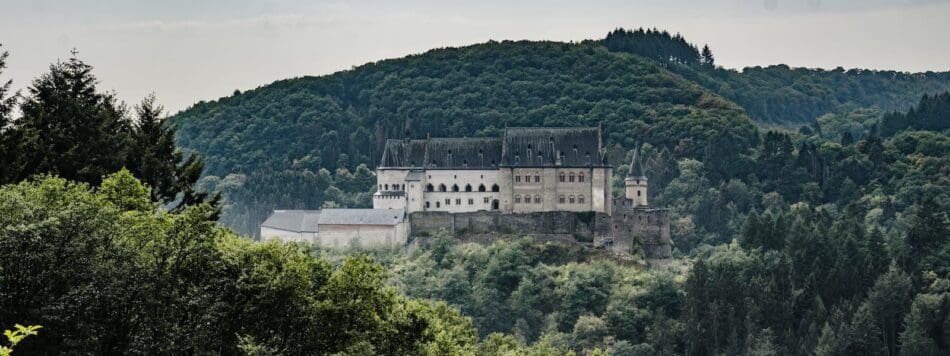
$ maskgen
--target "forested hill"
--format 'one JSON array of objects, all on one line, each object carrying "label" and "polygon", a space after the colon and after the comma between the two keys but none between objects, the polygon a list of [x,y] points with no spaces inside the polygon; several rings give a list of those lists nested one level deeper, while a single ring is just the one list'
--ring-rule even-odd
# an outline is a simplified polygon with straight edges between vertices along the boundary
[{"label": "forested hill", "polygon": [[888,70],[845,69],[840,67],[831,70],[790,67],[786,65],[779,65],[747,67],[740,71],[716,67],[713,53],[707,46],[701,50],[681,36],[658,30],[629,30],[619,29],[609,33],[602,42],[609,50],[636,54],[653,60],[670,70],[741,105],[754,120],[772,125],[793,126],[812,122],[819,116],[830,113],[841,113],[863,108],[872,108],[881,111],[905,111],[917,102],[922,95],[939,93],[950,89],[950,72],[911,73]]},{"label": "forested hill", "polygon": [[826,113],[844,113],[860,108],[876,108],[875,115],[885,110],[907,109],[926,93],[950,88],[950,74],[794,69],[783,66],[747,69],[741,72],[716,68],[711,50],[699,50],[683,38],[660,31],[615,31],[603,40],[578,43],[507,41],[433,50],[417,55],[372,63],[326,76],[288,79],[210,102],[201,102],[174,116],[180,145],[203,155],[207,161],[205,188],[223,190],[228,201],[222,221],[246,233],[252,233],[272,208],[316,208],[322,205],[368,206],[373,182],[371,174],[386,138],[496,135],[506,126],[603,126],[608,141],[620,155],[638,141],[668,149],[678,158],[694,158],[704,162],[712,177],[719,179],[742,173],[751,149],[757,145],[758,135],[753,120],[774,125],[802,125]]},{"label": "forested hill", "polygon": [[369,205],[369,194],[356,194],[372,190],[373,180],[359,164],[376,165],[385,138],[418,137],[497,135],[505,126],[603,126],[607,142],[629,148],[638,140],[678,150],[681,155],[700,158],[708,141],[715,140],[724,162],[737,162],[740,154],[748,151],[758,138],[755,126],[739,107],[641,57],[610,51],[596,42],[577,44],[549,42],[492,42],[466,47],[433,50],[420,55],[373,63],[327,76],[285,80],[212,102],[202,102],[175,116],[180,146],[200,152],[207,160],[208,187],[224,190],[229,202],[222,221],[242,231],[251,233],[272,208],[317,208],[326,201],[345,206]]}]

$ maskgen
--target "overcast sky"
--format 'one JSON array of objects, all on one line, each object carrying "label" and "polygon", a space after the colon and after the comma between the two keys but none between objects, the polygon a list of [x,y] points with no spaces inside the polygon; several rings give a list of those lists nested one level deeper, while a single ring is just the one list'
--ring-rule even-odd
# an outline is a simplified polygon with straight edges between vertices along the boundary
[{"label": "overcast sky", "polygon": [[326,74],[372,61],[418,53],[433,48],[509,39],[574,41],[601,38],[614,27],[656,27],[683,34],[691,42],[711,46],[719,64],[730,68],[785,63],[793,66],[889,69],[908,71],[950,71],[950,0],[718,0],[536,1],[499,0],[379,1],[173,0],[151,1],[128,0],[0,0],[0,41],[11,54],[3,80],[13,78],[15,87],[24,88],[51,63],[69,56],[69,48],[78,48],[81,58],[94,67],[103,89],[116,91],[120,99],[133,104],[152,91],[172,113],[196,102],[229,95],[234,89],[250,89],[282,78]]}]

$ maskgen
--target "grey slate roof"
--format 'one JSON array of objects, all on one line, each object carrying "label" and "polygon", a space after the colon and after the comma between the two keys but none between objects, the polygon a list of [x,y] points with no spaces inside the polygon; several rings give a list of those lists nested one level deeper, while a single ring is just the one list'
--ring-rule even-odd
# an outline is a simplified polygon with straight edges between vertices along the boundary
[{"label": "grey slate roof", "polygon": [[600,129],[596,127],[585,127],[581,128],[507,128],[504,136],[502,165],[516,167],[542,167],[551,166],[574,167],[600,167],[606,165],[604,152],[601,145]]},{"label": "grey slate roof", "polygon": [[647,180],[646,179],[639,152],[638,146],[634,151],[633,155],[628,172],[627,173],[627,177],[635,178],[643,180]]},{"label": "grey slate roof", "polygon": [[411,140],[403,139],[390,139],[386,143],[379,167],[442,169],[495,169],[500,166],[521,167],[547,167],[552,166],[575,167],[607,167],[606,157],[602,146],[600,129],[596,127],[582,128],[506,128],[502,138],[435,138]]},{"label": "grey slate roof", "polygon": [[320,225],[396,225],[404,220],[405,213],[403,209],[323,209],[320,215],[319,222]]},{"label": "grey slate roof", "polygon": [[299,232],[318,232],[318,221],[321,214],[320,210],[274,210],[272,214],[260,226],[288,231]]},{"label": "grey slate roof", "polygon": [[393,139],[387,140],[380,166],[385,167],[416,167],[430,169],[496,169],[500,161],[501,155],[501,140],[497,138],[431,138],[419,140],[399,140]]}]

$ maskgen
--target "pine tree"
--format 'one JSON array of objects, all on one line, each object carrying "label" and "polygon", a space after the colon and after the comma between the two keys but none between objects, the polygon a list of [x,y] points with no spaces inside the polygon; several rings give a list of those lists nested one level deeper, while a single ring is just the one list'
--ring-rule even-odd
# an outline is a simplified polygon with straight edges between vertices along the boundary
[{"label": "pine tree", "polygon": [[[19,156],[14,153],[14,146],[17,141],[13,137],[13,133],[9,128],[12,122],[12,113],[13,109],[16,105],[18,97],[17,93],[10,94],[12,84],[12,80],[8,79],[5,83],[0,80],[0,183],[10,181],[10,177],[15,169],[15,158]],[[6,60],[9,54],[7,51],[0,51],[0,75],[2,75],[6,65]]]},{"label": "pine tree", "polygon": [[704,45],[701,52],[701,63],[707,66],[713,66],[715,65],[715,61],[714,56],[711,50],[708,45]]},{"label": "pine tree", "polygon": [[69,60],[51,65],[49,72],[34,80],[21,106],[22,117],[15,122],[12,128],[20,138],[20,146],[15,154],[22,158],[22,166],[12,176],[12,181],[18,181],[40,173],[53,173],[70,180],[98,184],[105,175],[115,172],[123,167],[129,136],[130,126],[123,107],[117,102],[113,94],[99,92],[96,87],[97,81],[92,72],[92,67],[77,58],[77,53],[74,49]]},{"label": "pine tree", "polygon": [[[201,203],[208,199],[207,194],[195,191],[195,186],[204,168],[204,161],[198,156],[192,153],[186,157],[175,145],[175,129],[171,127],[162,115],[163,107],[157,104],[155,95],[148,95],[135,109],[137,120],[132,126],[131,141],[128,158],[128,165],[131,171],[151,188],[152,200],[166,204],[173,204],[173,210],[179,210],[185,206]],[[216,196],[209,200],[216,204],[220,197]]]}]

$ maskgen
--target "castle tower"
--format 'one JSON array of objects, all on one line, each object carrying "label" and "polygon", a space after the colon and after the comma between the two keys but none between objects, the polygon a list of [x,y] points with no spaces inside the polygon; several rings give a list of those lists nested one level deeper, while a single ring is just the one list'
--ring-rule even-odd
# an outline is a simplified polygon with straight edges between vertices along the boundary
[{"label": "castle tower", "polygon": [[639,146],[634,151],[634,152],[630,167],[625,178],[625,198],[632,200],[634,206],[648,206],[647,193],[647,180],[642,165],[639,152]]}]

